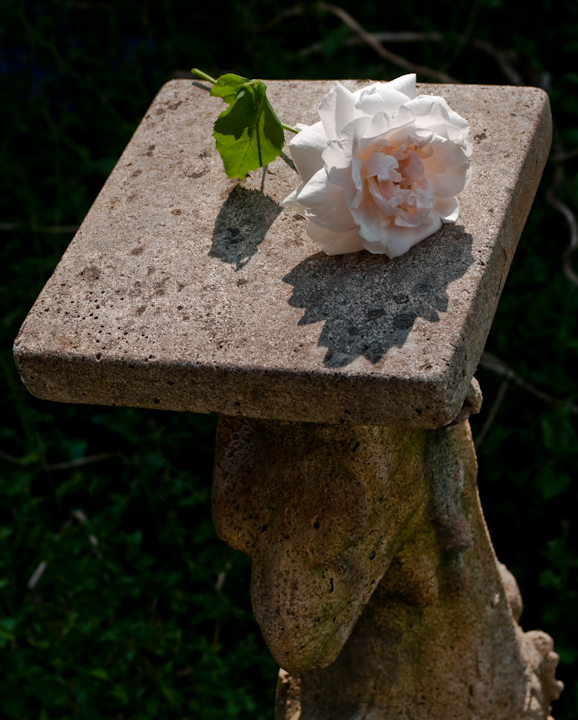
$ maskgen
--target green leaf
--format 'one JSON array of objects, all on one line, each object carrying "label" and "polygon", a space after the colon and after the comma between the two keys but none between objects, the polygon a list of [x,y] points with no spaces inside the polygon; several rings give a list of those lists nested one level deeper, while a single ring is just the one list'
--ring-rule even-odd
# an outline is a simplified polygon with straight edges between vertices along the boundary
[{"label": "green leaf", "polygon": [[52,707],[65,706],[67,703],[67,690],[65,682],[62,678],[55,676],[43,676],[35,679],[33,687],[33,693],[38,699],[43,706]]},{"label": "green leaf", "polygon": [[235,100],[218,118],[214,126],[214,134],[217,148],[223,160],[228,177],[237,177],[242,180],[250,171],[267,165],[280,155],[284,142],[283,128],[266,96],[266,86],[261,80],[254,80],[241,86]]},{"label": "green leaf", "polygon": [[568,488],[571,484],[571,479],[569,474],[559,469],[553,461],[545,464],[539,471],[536,477],[536,483],[543,498],[547,500],[556,496]]},{"label": "green leaf", "polygon": [[250,82],[250,79],[230,73],[220,76],[210,91],[211,96],[220,97],[230,105],[234,102],[241,87]]},{"label": "green leaf", "polygon": [[171,707],[175,708],[179,706],[182,702],[181,696],[175,689],[165,686],[160,689],[167,699]]},{"label": "green leaf", "polygon": [[78,487],[85,484],[85,478],[82,472],[75,472],[72,477],[61,483],[56,489],[56,494],[59,498],[71,492],[75,492],[81,487]]},{"label": "green leaf", "polygon": [[4,618],[0,620],[0,638],[7,640],[14,640],[14,635],[12,631],[14,630],[16,623],[15,618]]},{"label": "green leaf", "polygon": [[110,678],[108,674],[105,670],[101,668],[97,668],[90,671],[87,673],[91,676],[104,681],[110,681]]}]

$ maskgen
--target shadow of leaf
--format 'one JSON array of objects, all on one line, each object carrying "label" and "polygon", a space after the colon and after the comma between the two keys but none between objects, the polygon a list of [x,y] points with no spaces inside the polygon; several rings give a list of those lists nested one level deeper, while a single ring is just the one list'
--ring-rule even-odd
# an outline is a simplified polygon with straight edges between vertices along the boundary
[{"label": "shadow of leaf", "polygon": [[412,248],[407,254],[394,260],[365,252],[329,257],[322,253],[309,257],[294,268],[283,280],[294,287],[289,305],[306,309],[299,325],[324,322],[317,345],[327,347],[324,365],[331,368],[345,367],[361,355],[375,365],[393,347],[400,347],[404,345],[418,316],[434,323],[439,321],[439,313],[447,311],[449,302],[448,285],[463,275],[473,262],[471,235],[464,233],[462,228],[448,225],[429,239]]},{"label": "shadow of leaf", "polygon": [[259,245],[264,239],[269,229],[283,208],[260,190],[247,189],[237,185],[230,192],[217,217],[213,231],[212,244],[209,256],[218,258],[227,263],[234,264],[238,270],[245,266],[250,259],[257,251]]}]

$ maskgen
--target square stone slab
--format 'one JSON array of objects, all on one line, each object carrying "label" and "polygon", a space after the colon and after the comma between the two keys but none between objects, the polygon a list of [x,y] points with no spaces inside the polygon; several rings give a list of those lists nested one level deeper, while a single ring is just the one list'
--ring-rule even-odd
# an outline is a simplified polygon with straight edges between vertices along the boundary
[{"label": "square stone slab", "polygon": [[[461,217],[395,260],[364,252],[328,258],[305,234],[306,221],[280,205],[299,182],[288,158],[277,158],[265,175],[259,170],[242,182],[227,179],[212,137],[212,124],[224,106],[202,83],[175,79],[162,87],[83,223],[25,321],[13,349],[24,384],[36,397],[63,402],[130,406],[302,421],[436,427],[452,421],[460,410],[482,352],[510,264],[549,152],[551,124],[547,94],[536,88],[452,85],[419,85],[420,93],[440,95],[471,124],[473,179],[461,196]],[[268,81],[270,100],[283,122],[312,124],[318,120],[316,107],[332,82]],[[344,81],[351,91],[366,85],[369,81]]]}]

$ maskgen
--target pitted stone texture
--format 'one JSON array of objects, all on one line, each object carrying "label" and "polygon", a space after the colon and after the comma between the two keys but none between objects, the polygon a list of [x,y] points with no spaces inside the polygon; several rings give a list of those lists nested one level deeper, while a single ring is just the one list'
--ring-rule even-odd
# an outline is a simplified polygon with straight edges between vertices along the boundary
[{"label": "pitted stone texture", "polygon": [[[460,197],[462,211],[457,225],[448,225],[395,261],[364,252],[327,258],[305,235],[305,221],[279,205],[298,183],[298,177],[282,157],[271,164],[265,177],[258,171],[242,182],[227,179],[212,139],[212,124],[223,106],[202,84],[179,79],[164,85],[25,322],[13,349],[25,385],[38,397],[64,402],[135,406],[300,421],[429,427],[444,426],[459,415],[488,334],[495,309],[548,153],[551,125],[547,95],[538,89],[488,86],[420,85],[421,93],[442,95],[471,125],[473,180]],[[272,81],[267,84],[272,103],[285,123],[317,122],[316,106],[332,82]],[[368,84],[364,81],[345,81],[352,90]]]},{"label": "pitted stone texture", "polygon": [[495,558],[482,514],[476,487],[477,466],[468,423],[437,430],[322,425],[221,418],[217,439],[213,500],[214,523],[221,538],[252,557],[251,591],[254,611],[268,645],[280,667],[276,720],[384,720],[408,718],[415,720],[546,720],[563,686],[554,678],[558,660],[550,636],[538,631],[524,633],[517,622],[522,605],[515,579]]},{"label": "pitted stone texture", "polygon": [[213,489],[213,519],[218,535],[230,545],[252,556],[251,591],[254,611],[272,655],[283,668],[296,672],[327,666],[335,660],[367,602],[399,548],[402,532],[423,502],[426,492],[423,469],[424,437],[422,430],[371,426],[303,424],[234,418],[220,418],[217,432]]}]

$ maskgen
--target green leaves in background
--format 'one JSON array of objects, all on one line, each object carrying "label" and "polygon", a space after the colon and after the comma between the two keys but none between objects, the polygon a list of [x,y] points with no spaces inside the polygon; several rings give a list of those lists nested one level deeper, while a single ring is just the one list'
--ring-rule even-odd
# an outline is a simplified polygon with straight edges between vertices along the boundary
[{"label": "green leaves in background", "polygon": [[233,74],[225,74],[218,79],[211,90],[211,95],[222,98],[230,107],[221,113],[214,125],[214,134],[217,149],[221,155],[228,177],[246,178],[247,173],[267,165],[280,155],[284,144],[283,127],[271,105],[266,95],[266,85],[260,80],[252,80]]}]

